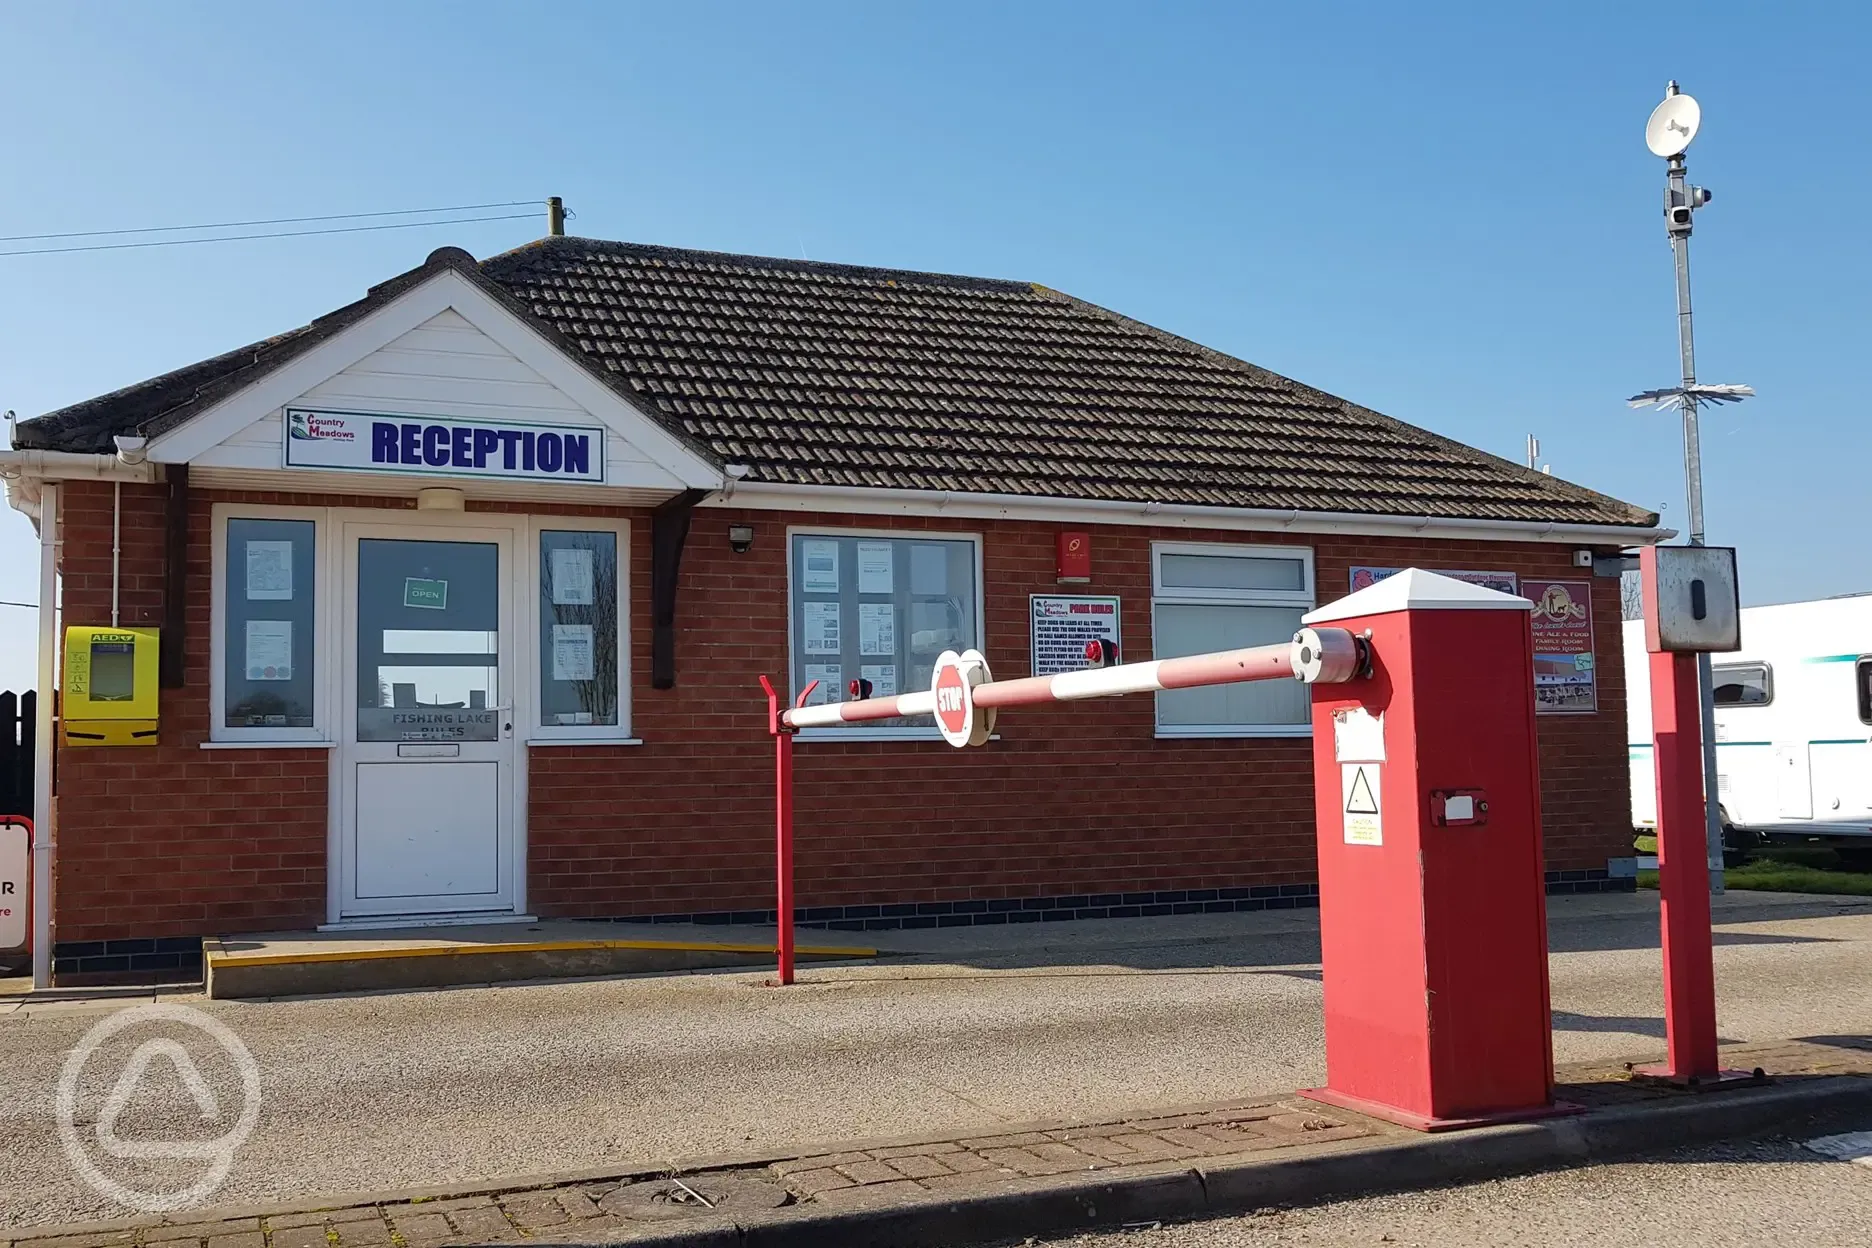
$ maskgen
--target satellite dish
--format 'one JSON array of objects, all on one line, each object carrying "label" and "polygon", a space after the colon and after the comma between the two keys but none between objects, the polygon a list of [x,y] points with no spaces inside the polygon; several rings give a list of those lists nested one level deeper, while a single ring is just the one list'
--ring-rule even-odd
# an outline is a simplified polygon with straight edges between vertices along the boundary
[{"label": "satellite dish", "polygon": [[1657,157],[1668,158],[1681,154],[1690,144],[1700,126],[1700,108],[1694,98],[1686,94],[1674,93],[1667,96],[1654,110],[1646,125],[1645,138],[1648,149]]}]

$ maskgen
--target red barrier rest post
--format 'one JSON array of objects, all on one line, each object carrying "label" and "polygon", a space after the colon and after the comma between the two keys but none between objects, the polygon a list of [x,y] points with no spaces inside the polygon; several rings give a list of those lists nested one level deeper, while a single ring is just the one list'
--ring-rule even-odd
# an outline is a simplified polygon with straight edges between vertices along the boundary
[{"label": "red barrier rest post", "polygon": [[[786,986],[794,983],[795,945],[793,860],[793,794],[792,739],[795,730],[783,723],[778,694],[764,674],[759,681],[768,701],[768,727],[776,746],[776,866],[777,888],[776,927],[777,985]],[[795,710],[803,706],[819,684],[816,680],[809,683],[796,700]]]},{"label": "red barrier rest post", "polygon": [[1665,546],[1640,551],[1640,573],[1650,685],[1654,765],[1657,792],[1656,825],[1664,976],[1667,1059],[1664,1065],[1637,1068],[1635,1077],[1700,1088],[1763,1080],[1760,1072],[1726,1071],[1719,1066],[1703,758],[1698,655],[1740,648],[1739,598],[1733,548]]}]

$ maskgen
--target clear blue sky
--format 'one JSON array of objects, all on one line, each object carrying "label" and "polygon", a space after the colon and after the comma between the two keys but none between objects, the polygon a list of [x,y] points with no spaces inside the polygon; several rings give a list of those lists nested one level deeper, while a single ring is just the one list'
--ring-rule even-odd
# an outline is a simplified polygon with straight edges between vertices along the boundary
[{"label": "clear blue sky", "polygon": [[[1033,3],[423,4],[418,3],[0,5],[0,236],[565,196],[575,232],[609,238],[1026,279],[1067,290],[1407,420],[1518,460],[1530,431],[1557,473],[1683,520],[1678,428],[1670,417],[1627,410],[1626,395],[1676,380],[1671,268],[1659,211],[1663,166],[1642,147],[1642,123],[1672,76],[1703,102],[1705,127],[1690,154],[1692,177],[1717,191],[1693,241],[1702,379],[1753,383],[1762,397],[1709,419],[1705,444],[1711,540],[1740,545],[1746,599],[1760,602],[1872,589],[1865,483],[1872,445],[1859,384],[1867,357],[1869,18],[1862,6],[1658,5],[1476,6]],[[0,259],[0,406],[30,417],[307,321],[450,243],[484,256],[544,233],[533,220],[422,231]],[[36,557],[28,524],[0,515],[0,598],[33,600]],[[0,689],[31,682],[32,613],[0,607]]]}]

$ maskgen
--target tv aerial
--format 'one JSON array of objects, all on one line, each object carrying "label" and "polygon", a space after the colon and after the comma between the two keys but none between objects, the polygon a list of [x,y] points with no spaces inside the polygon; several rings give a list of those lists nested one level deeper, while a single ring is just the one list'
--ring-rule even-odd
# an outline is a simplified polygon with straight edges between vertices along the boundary
[{"label": "tv aerial", "polygon": [[1679,91],[1676,82],[1671,82],[1663,101],[1654,109],[1646,125],[1645,140],[1650,152],[1661,158],[1679,157],[1692,142],[1700,125],[1700,107],[1694,98]]}]

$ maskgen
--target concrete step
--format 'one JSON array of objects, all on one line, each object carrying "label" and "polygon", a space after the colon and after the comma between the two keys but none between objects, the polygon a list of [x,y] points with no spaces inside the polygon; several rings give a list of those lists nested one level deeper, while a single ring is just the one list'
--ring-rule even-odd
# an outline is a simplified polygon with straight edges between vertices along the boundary
[{"label": "concrete step", "polygon": [[[776,932],[771,926],[723,927],[674,924],[629,924],[549,920],[461,926],[269,933],[204,940],[205,990],[212,999],[239,999],[457,986],[536,980],[774,965]],[[878,949],[841,940],[839,935],[812,931],[812,941],[795,946],[799,961],[864,959],[878,956]]]}]

